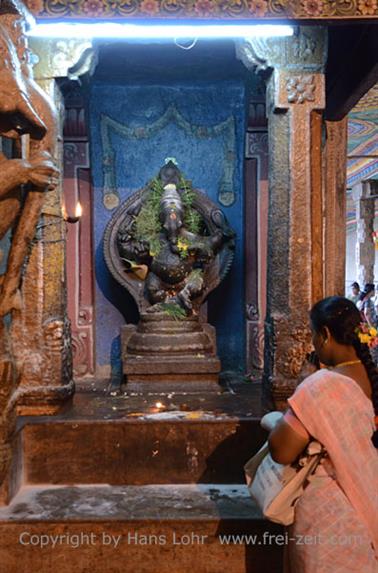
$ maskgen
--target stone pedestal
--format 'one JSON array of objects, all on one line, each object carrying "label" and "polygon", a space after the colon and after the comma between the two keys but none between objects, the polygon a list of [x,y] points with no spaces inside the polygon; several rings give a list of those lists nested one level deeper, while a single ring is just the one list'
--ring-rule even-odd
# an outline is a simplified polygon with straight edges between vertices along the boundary
[{"label": "stone pedestal", "polygon": [[125,325],[121,332],[123,370],[128,386],[147,382],[163,384],[167,383],[173,389],[175,383],[187,382],[192,390],[193,385],[209,384],[213,385],[217,383],[220,370],[220,361],[215,354],[216,343],[215,338],[215,330],[210,324],[202,324],[195,315],[180,321],[161,313],[142,313],[138,326],[132,325]]}]

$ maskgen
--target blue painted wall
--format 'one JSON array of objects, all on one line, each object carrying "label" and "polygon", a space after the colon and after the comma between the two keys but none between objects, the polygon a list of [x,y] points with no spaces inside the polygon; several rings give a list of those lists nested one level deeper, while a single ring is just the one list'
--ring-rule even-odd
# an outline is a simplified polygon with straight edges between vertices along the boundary
[{"label": "blue painted wall", "polygon": [[[192,125],[213,127],[233,115],[235,123],[234,182],[236,200],[230,208],[220,205],[237,235],[237,246],[232,270],[223,283],[209,296],[209,322],[217,328],[218,352],[224,369],[243,370],[245,355],[243,228],[243,166],[245,123],[246,116],[245,87],[243,81],[235,80],[229,82],[156,85],[112,85],[101,83],[93,83],[90,89],[89,106],[89,117],[92,173],[94,190],[94,226],[96,254],[96,352],[98,365],[112,364],[113,372],[119,371],[119,349],[118,338],[120,326],[125,322],[137,322],[137,311],[131,297],[115,283],[106,268],[102,253],[102,238],[106,225],[113,213],[105,208],[102,201],[104,177],[102,163],[104,152],[102,145],[100,127],[101,114],[105,114],[118,122],[131,128],[148,126],[160,119],[169,106],[174,105],[180,114]],[[207,138],[199,138],[187,133],[173,122],[149,138],[129,139],[116,132],[111,132],[111,143],[116,152],[114,169],[121,202],[155,176],[167,157],[175,157],[181,170],[192,182],[194,187],[206,192],[213,201],[217,202],[218,191],[224,168],[226,149],[224,135]]]}]

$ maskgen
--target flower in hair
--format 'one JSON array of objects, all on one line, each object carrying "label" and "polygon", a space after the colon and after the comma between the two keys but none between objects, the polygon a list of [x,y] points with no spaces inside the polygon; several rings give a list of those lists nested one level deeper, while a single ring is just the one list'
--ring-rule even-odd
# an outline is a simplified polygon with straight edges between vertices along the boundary
[{"label": "flower in hair", "polygon": [[374,348],[378,346],[378,333],[376,328],[370,326],[366,323],[362,322],[356,329],[355,331],[359,339],[362,344],[367,344],[370,348]]}]

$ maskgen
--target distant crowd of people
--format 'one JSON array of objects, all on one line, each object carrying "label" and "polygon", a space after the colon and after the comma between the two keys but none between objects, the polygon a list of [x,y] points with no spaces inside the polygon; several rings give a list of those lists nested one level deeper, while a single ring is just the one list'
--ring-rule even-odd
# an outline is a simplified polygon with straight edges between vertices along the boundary
[{"label": "distant crowd of people", "polygon": [[[369,327],[378,328],[378,290],[373,283],[366,283],[362,292],[358,282],[353,282],[351,286],[351,295],[347,298],[354,302],[360,312],[362,322],[367,323]],[[378,366],[378,348],[371,348],[370,352],[374,362]]]},{"label": "distant crowd of people", "polygon": [[378,285],[376,290],[373,283],[366,283],[362,292],[358,282],[353,282],[351,286],[351,294],[348,298],[355,303],[357,307],[360,311],[362,320],[368,323],[370,326],[377,327],[378,309]]}]

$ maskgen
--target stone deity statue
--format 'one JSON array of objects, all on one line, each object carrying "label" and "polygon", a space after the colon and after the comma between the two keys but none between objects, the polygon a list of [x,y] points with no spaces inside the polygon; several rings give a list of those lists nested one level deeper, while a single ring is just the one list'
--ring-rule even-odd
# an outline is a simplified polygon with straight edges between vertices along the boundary
[{"label": "stone deity statue", "polygon": [[[140,227],[140,220],[143,215],[143,199],[134,210],[132,219],[128,219],[118,232],[117,240],[118,252],[127,270],[137,272],[144,268],[145,280],[145,296],[151,305],[146,311],[157,312],[162,310],[162,304],[175,304],[181,307],[187,315],[198,310],[197,302],[203,293],[205,286],[205,270],[224,244],[228,242],[228,249],[233,247],[234,234],[223,218],[221,226],[214,228],[209,234],[201,223],[197,213],[188,203],[188,196],[177,188],[180,186],[180,172],[174,163],[170,162],[161,169],[159,176],[160,199],[156,201],[157,223],[155,236],[141,236]],[[188,224],[188,211],[192,218],[196,218],[194,224]]]},{"label": "stone deity statue", "polygon": [[220,369],[220,361],[216,354],[216,330],[204,320],[204,315],[199,315],[201,306],[207,296],[225,278],[233,259],[235,234],[228,224],[223,212],[204,194],[193,189],[190,182],[185,179],[173,161],[167,161],[158,174],[148,185],[127,199],[113,216],[106,229],[104,239],[104,254],[107,265],[114,278],[131,293],[137,303],[140,316],[138,325],[126,324],[121,329],[123,371],[129,384],[136,385],[147,382],[174,385],[182,382],[200,386],[217,383]]}]

